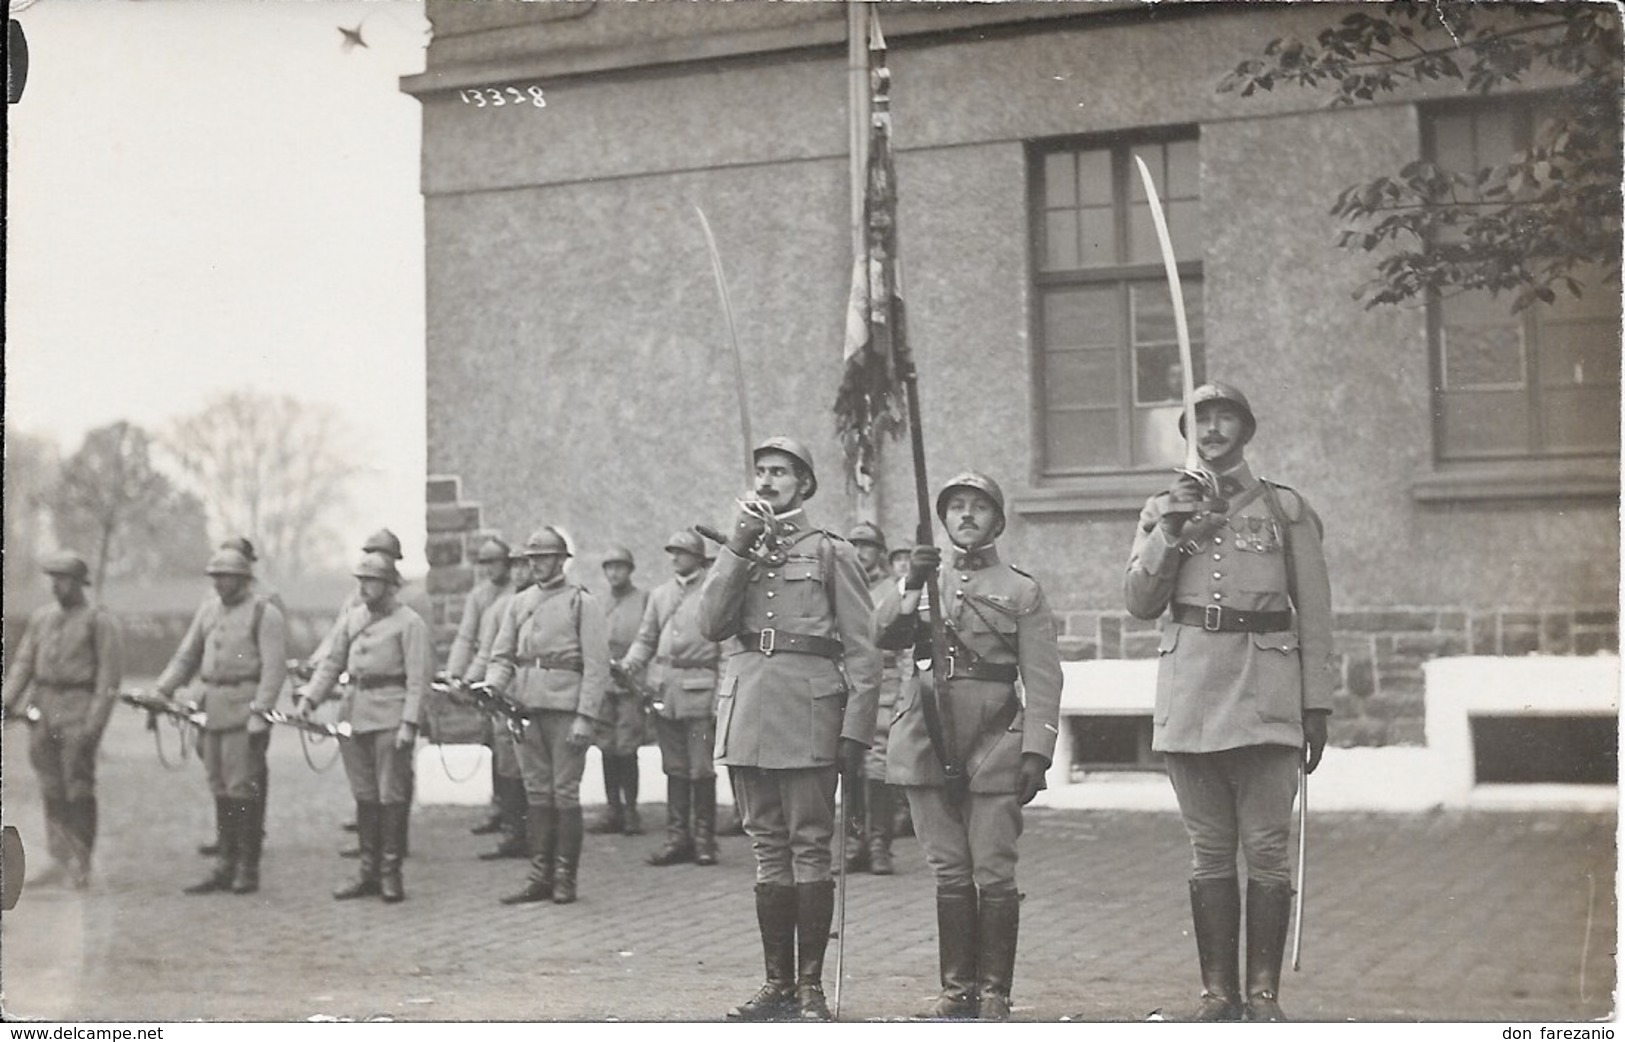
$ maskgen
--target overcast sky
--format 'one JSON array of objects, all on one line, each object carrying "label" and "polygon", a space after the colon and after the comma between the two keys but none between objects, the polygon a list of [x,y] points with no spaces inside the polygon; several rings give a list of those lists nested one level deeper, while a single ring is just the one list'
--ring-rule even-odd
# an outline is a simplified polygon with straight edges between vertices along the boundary
[{"label": "overcast sky", "polygon": [[[398,88],[399,77],[422,70],[427,25],[421,4],[412,0],[38,0],[14,16],[27,33],[30,63],[25,93],[10,109],[5,418],[13,429],[52,437],[67,454],[91,427],[125,418],[156,431],[225,390],[252,387],[338,407],[354,430],[353,459],[370,470],[340,531],[360,537],[385,523],[407,542],[409,574],[423,570],[424,388],[423,222],[419,182],[420,108]],[[339,28],[359,25],[368,46],[345,50]]]}]

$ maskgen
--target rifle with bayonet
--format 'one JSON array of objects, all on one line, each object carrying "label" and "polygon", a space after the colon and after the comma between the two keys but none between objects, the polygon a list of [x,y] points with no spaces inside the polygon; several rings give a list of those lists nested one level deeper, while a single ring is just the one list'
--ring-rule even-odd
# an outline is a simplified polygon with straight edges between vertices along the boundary
[{"label": "rifle with bayonet", "polygon": [[272,724],[290,727],[305,733],[322,737],[349,740],[353,733],[349,722],[328,723],[308,719],[272,708],[264,710],[254,710],[254,714]]},{"label": "rifle with bayonet", "polygon": [[529,711],[506,695],[496,690],[483,680],[467,684],[461,680],[441,677],[434,680],[431,685],[433,690],[463,704],[471,704],[497,721],[503,723],[516,740],[522,740],[526,729],[530,722]]},{"label": "rifle with bayonet", "polygon": [[179,703],[171,699],[141,691],[120,692],[118,698],[123,702],[148,714],[148,730],[154,730],[159,717],[169,718],[179,726],[190,726],[202,729],[206,722],[206,713],[194,703]]}]

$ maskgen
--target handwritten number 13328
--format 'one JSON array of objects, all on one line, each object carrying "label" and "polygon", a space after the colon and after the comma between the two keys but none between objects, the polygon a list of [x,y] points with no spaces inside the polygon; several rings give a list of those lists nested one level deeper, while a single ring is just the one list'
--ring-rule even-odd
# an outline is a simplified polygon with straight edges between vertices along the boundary
[{"label": "handwritten number 13328", "polygon": [[458,93],[464,104],[471,104],[477,107],[499,107],[512,104],[520,107],[528,103],[533,107],[540,108],[547,107],[543,88],[533,85],[522,91],[518,87],[461,89]]}]

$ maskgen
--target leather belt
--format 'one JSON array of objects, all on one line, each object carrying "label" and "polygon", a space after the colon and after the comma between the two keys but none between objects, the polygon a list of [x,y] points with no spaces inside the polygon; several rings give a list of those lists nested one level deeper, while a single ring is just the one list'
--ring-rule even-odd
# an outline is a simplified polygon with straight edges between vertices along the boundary
[{"label": "leather belt", "polygon": [[566,671],[580,673],[584,673],[584,662],[579,658],[538,656],[519,660],[519,665],[523,667],[546,670]]},{"label": "leather belt", "polygon": [[364,675],[354,678],[354,685],[362,690],[367,690],[390,687],[404,687],[408,681],[405,675]]},{"label": "leather belt", "polygon": [[755,651],[768,656],[778,652],[789,652],[812,655],[838,661],[844,658],[844,646],[839,640],[769,628],[758,632],[750,631],[742,632],[737,636],[745,645],[747,651]]},{"label": "leather belt", "polygon": [[994,663],[966,658],[950,653],[947,657],[948,672],[947,679],[969,679],[1013,684],[1018,679],[1019,669],[1016,663]]},{"label": "leather belt", "polygon": [[715,660],[705,661],[679,659],[666,656],[658,656],[654,659],[656,663],[670,668],[682,670],[713,670],[717,668],[718,664]]},{"label": "leather belt", "polygon": [[206,676],[202,678],[203,683],[213,686],[224,687],[239,686],[249,684],[257,684],[261,678],[258,674],[249,676],[226,678]]},{"label": "leather belt", "polygon": [[1245,632],[1262,633],[1286,631],[1292,629],[1292,613],[1288,611],[1258,612],[1237,610],[1219,605],[1190,605],[1176,602],[1171,605],[1171,617],[1175,623],[1199,628],[1212,632]]}]

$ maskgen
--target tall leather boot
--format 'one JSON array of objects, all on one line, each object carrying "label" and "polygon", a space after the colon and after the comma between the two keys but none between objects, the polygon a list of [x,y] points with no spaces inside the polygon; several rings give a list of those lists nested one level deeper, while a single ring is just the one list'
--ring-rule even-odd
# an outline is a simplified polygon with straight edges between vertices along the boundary
[{"label": "tall leather boot", "polygon": [[797,888],[758,882],[755,888],[756,907],[765,965],[765,981],[752,998],[728,1011],[726,1019],[746,1021],[774,1021],[794,1017],[797,1012],[796,985],[796,935],[798,915]]},{"label": "tall leather boot", "polygon": [[406,790],[404,804],[406,812],[402,819],[400,829],[400,854],[403,859],[410,856],[410,809],[414,802],[415,796],[415,770],[412,766],[412,753],[408,752],[406,759],[409,768],[406,772],[405,783]]},{"label": "tall leather boot", "polygon": [[410,805],[403,802],[383,804],[381,808],[380,839],[380,893],[384,903],[397,903],[405,899],[402,877],[402,862],[405,852]]},{"label": "tall leather boot", "polygon": [[846,804],[846,820],[841,824],[846,831],[846,846],[845,865],[847,872],[867,872],[870,868],[870,853],[868,843],[867,813],[865,795],[866,782],[861,770],[843,773],[841,782]]},{"label": "tall leather boot", "polygon": [[1287,1020],[1278,1002],[1281,969],[1294,892],[1289,884],[1260,882],[1248,879],[1246,908],[1246,985],[1247,995],[1246,1020],[1266,1022],[1278,1022]]},{"label": "tall leather boot", "polygon": [[625,824],[625,818],[621,792],[621,773],[622,763],[619,757],[604,754],[600,756],[607,803],[607,807],[603,816],[596,819],[588,829],[594,834],[617,834],[623,831]]},{"label": "tall leather boot", "polygon": [[1200,1022],[1240,1021],[1243,1009],[1239,973],[1239,946],[1241,922],[1241,904],[1238,880],[1234,877],[1216,879],[1192,879],[1189,884],[1193,924],[1197,947],[1203,987],[1200,1005],[1191,1019]]},{"label": "tall leather boot", "polygon": [[582,849],[584,828],[582,808],[578,805],[558,810],[558,848],[552,900],[554,904],[568,904],[577,901],[577,874]]},{"label": "tall leather boot", "polygon": [[667,841],[665,847],[649,856],[645,861],[651,866],[664,866],[687,862],[694,860],[696,851],[689,824],[692,807],[693,785],[689,780],[675,775],[667,775]]},{"label": "tall leather boot", "polygon": [[207,878],[184,889],[184,893],[194,895],[211,893],[230,889],[233,882],[238,851],[239,835],[239,821],[234,801],[219,796],[215,800],[217,833],[220,837],[220,847],[215,866]]},{"label": "tall leather boot", "polygon": [[895,874],[891,850],[895,823],[895,790],[884,782],[871,780],[866,782],[868,807],[868,841],[870,853],[870,870],[873,875],[885,876]]},{"label": "tall leather boot", "polygon": [[1010,1015],[1013,971],[1017,948],[1019,920],[1019,894],[1014,888],[1007,890],[982,890],[979,896],[977,942],[978,1018],[985,1021],[1007,1021]]},{"label": "tall leather boot", "polygon": [[499,778],[496,789],[500,814],[503,820],[503,839],[495,849],[480,853],[477,858],[486,861],[526,857],[530,853],[526,837],[526,822],[528,810],[521,778]]},{"label": "tall leather boot", "polygon": [[238,854],[231,888],[233,893],[242,895],[256,893],[260,887],[260,864],[264,835],[262,828],[262,802],[255,799],[234,800],[239,821],[238,838]]},{"label": "tall leather boot", "polygon": [[828,1021],[832,1019],[822,986],[823,965],[833,919],[835,881],[826,881],[796,884],[798,916],[796,925],[798,965],[796,980],[796,998],[799,1019],[806,1021]]},{"label": "tall leather boot", "polygon": [[939,964],[942,993],[918,1019],[937,1020],[967,1020],[976,1018],[977,1002],[978,901],[975,885],[966,884],[962,886],[939,887],[936,892],[939,951]]},{"label": "tall leather boot", "polygon": [[633,754],[621,757],[620,779],[624,808],[624,834],[630,836],[642,835],[643,831],[640,815],[637,806],[640,779],[637,755]]},{"label": "tall leather boot", "polygon": [[716,819],[717,810],[715,777],[689,781],[691,791],[694,828],[695,865],[708,866],[717,864]]},{"label": "tall leather boot", "polygon": [[519,892],[502,897],[499,902],[506,905],[551,901],[554,891],[558,823],[557,812],[551,804],[528,803],[527,834],[531,854],[529,872],[524,886]]},{"label": "tall leather boot", "polygon": [[382,810],[380,803],[358,801],[356,805],[356,816],[359,857],[359,876],[350,884],[333,892],[333,897],[339,901],[380,895],[380,865]]}]

